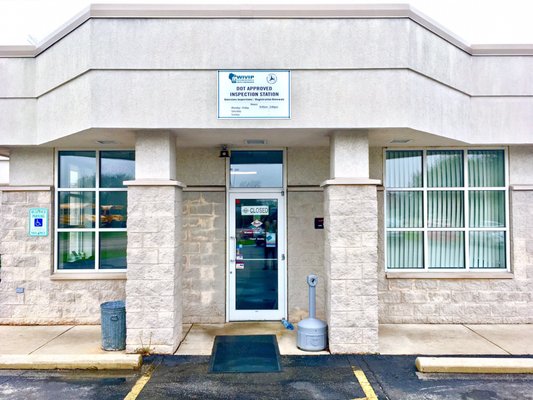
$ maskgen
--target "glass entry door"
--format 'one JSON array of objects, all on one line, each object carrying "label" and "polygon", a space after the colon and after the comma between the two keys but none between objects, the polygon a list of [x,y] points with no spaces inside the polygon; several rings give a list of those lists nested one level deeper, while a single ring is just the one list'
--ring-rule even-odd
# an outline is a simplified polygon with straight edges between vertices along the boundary
[{"label": "glass entry door", "polygon": [[285,317],[285,304],[286,300],[285,291],[286,273],[285,262],[285,207],[284,199],[281,193],[230,193],[229,269],[229,321],[248,320],[278,320]]}]

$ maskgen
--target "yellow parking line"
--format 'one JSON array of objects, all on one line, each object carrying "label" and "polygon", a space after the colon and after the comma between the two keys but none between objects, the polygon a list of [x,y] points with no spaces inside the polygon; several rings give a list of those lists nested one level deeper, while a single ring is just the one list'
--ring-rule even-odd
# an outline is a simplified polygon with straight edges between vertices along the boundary
[{"label": "yellow parking line", "polygon": [[352,366],[352,368],[353,372],[359,383],[366,397],[366,400],[378,400],[378,399],[372,387],[368,381],[364,372],[360,369]]},{"label": "yellow parking line", "polygon": [[152,364],[145,373],[144,375],[139,378],[128,394],[124,399],[125,400],[135,400],[138,396],[146,384],[150,379],[155,368],[153,364]]}]

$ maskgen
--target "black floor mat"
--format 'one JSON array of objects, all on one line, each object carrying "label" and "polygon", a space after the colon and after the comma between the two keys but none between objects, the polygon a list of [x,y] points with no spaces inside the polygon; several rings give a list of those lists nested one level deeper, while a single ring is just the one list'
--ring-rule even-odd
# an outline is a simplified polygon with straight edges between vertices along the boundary
[{"label": "black floor mat", "polygon": [[281,371],[281,367],[279,359],[279,351],[275,335],[239,335],[235,336],[216,336],[214,344],[210,363],[209,372],[216,373],[247,373],[270,372],[277,372]]}]

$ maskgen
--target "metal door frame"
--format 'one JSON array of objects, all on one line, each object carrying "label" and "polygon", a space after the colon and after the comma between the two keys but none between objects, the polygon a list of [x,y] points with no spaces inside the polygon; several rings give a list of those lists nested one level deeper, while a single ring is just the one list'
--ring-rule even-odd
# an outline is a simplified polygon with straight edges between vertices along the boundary
[{"label": "metal door frame", "polygon": [[[287,204],[286,193],[287,176],[286,149],[274,148],[263,148],[259,149],[243,148],[236,149],[237,150],[257,151],[268,150],[276,150],[283,151],[283,188],[230,188],[230,158],[226,158],[226,272],[226,322],[237,321],[258,321],[279,320],[282,318],[287,318],[288,300],[287,243]],[[230,260],[235,260],[234,254],[235,248],[232,249],[231,242],[232,230],[235,226],[235,217],[232,222],[231,217],[235,212],[233,200],[236,196],[241,198],[254,199],[269,198],[269,195],[278,200],[278,310],[270,315],[257,316],[254,318],[233,318],[231,306],[235,301],[235,295],[232,302],[232,296],[231,283],[235,281],[235,262],[232,266]],[[271,310],[257,310],[264,314]],[[253,310],[245,310],[259,314]]]}]

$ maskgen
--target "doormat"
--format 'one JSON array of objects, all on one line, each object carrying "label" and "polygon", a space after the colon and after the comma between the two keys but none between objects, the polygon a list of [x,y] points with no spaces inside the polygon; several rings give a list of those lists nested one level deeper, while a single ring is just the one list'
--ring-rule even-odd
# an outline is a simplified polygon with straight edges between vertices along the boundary
[{"label": "doormat", "polygon": [[212,352],[209,369],[209,373],[250,373],[277,372],[281,371],[281,367],[279,359],[279,351],[275,335],[237,335],[233,336],[216,336]]}]

